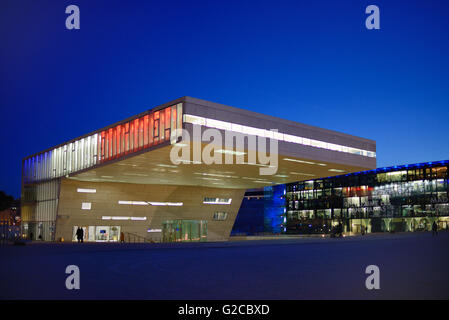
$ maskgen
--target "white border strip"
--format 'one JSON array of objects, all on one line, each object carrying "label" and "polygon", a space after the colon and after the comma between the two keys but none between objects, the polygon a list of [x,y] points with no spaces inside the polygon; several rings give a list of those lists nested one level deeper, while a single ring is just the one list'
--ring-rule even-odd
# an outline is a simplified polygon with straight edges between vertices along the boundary
[{"label": "white border strip", "polygon": [[244,134],[276,139],[282,141],[325,149],[335,151],[359,155],[374,158],[376,158],[376,152],[355,148],[345,146],[297,136],[287,134],[278,132],[236,124],[228,122],[216,120],[188,114],[184,114],[183,121],[186,123],[195,124],[218,129],[232,131]]}]

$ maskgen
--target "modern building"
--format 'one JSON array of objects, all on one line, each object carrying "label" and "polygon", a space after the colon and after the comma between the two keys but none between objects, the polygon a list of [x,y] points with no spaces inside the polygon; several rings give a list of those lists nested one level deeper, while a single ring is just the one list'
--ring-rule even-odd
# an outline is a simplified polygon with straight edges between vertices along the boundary
[{"label": "modern building", "polygon": [[316,233],[328,233],[331,227],[339,223],[343,224],[345,232],[354,233],[359,233],[363,230],[367,232],[383,232],[430,231],[433,223],[437,223],[439,229],[449,229],[448,172],[449,161],[439,161],[382,168],[320,179],[314,179],[277,186],[285,194],[284,201],[285,208],[284,221],[280,223],[284,233],[291,234]]},{"label": "modern building", "polygon": [[[132,236],[159,241],[214,241],[227,240],[246,190],[295,182],[295,181],[376,168],[376,145],[375,141],[202,100],[188,97],[183,97],[124,120],[27,157],[23,161],[22,186],[22,208],[23,232],[34,239],[71,241],[75,239],[75,229],[82,227],[86,241],[118,241],[123,236]],[[271,187],[274,193],[279,188]]]}]

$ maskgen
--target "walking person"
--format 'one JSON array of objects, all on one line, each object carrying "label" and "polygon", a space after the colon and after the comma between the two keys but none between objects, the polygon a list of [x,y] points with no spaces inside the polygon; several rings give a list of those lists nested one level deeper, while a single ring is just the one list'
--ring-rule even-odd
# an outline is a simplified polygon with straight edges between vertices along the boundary
[{"label": "walking person", "polygon": [[341,222],[339,222],[338,227],[338,232],[337,232],[339,237],[342,237],[343,235],[343,226]]},{"label": "walking person", "polygon": [[438,235],[438,227],[435,221],[434,221],[432,225],[432,233],[433,237],[434,235]]},{"label": "walking person", "polygon": [[83,240],[84,232],[82,228],[78,227],[77,232],[76,230],[77,241],[83,243]]}]

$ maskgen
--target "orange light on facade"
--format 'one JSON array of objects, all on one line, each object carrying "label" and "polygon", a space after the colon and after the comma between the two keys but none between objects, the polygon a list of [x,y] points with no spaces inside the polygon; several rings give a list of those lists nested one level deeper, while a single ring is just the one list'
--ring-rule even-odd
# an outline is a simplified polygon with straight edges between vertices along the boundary
[{"label": "orange light on facade", "polygon": [[177,113],[176,106],[171,106],[164,109],[137,118],[120,125],[101,131],[98,136],[98,158],[100,163],[123,156],[123,155],[135,152],[170,139],[171,130],[177,129]]}]

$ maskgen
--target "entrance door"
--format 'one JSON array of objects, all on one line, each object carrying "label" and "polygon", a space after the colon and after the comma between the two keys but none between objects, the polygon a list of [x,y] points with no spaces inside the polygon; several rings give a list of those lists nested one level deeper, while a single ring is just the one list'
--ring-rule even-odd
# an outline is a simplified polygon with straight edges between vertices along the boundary
[{"label": "entrance door", "polygon": [[162,242],[184,242],[207,241],[207,221],[201,220],[170,220],[162,222]]},{"label": "entrance door", "polygon": [[[80,226],[83,230],[83,235],[84,241],[90,241],[103,242],[118,241],[120,233],[120,226]],[[77,241],[76,232],[79,226],[73,226],[73,232],[72,241]]]},{"label": "entrance door", "polygon": [[98,226],[96,227],[95,240],[100,242],[107,241],[109,240],[109,236],[110,228],[109,226]]},{"label": "entrance door", "polygon": [[[83,231],[83,242],[88,241],[89,237],[89,231],[90,231],[87,227],[83,226],[81,226],[81,228]],[[78,242],[77,238],[76,233],[79,226],[74,226],[73,228],[73,232],[72,241],[76,242],[77,240]]]}]

